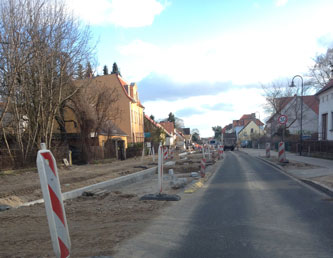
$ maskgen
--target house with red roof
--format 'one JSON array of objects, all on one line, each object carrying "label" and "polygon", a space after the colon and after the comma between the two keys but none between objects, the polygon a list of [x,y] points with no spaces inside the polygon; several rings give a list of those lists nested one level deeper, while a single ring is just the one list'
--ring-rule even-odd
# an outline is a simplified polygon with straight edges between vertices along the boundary
[{"label": "house with red roof", "polygon": [[[290,134],[300,134],[301,112],[301,96],[294,95],[296,96],[289,97],[277,98],[275,102],[276,103],[275,112],[268,120],[266,123],[266,132],[268,136],[274,135],[282,125],[278,123],[278,118],[282,115],[286,115],[287,117],[286,129],[289,130]],[[312,95],[302,97],[303,103],[302,125],[303,135],[306,136],[310,136],[310,135],[318,132],[318,124],[319,102],[317,96]]]},{"label": "house with red roof", "polygon": [[[190,140],[190,138],[187,138],[183,131],[179,129],[176,129],[173,122],[166,121],[162,121],[161,123],[160,121],[161,126],[165,128],[172,136],[173,141],[168,145],[173,145],[175,144],[178,148],[183,150],[186,149],[186,145]],[[190,135],[187,137],[191,137],[191,135]],[[188,130],[185,131],[189,131],[189,128]]]},{"label": "house with red roof", "polygon": [[[98,139],[98,146],[103,146],[109,139],[120,139],[127,149],[127,143],[139,143],[144,142],[144,107],[141,103],[139,98],[138,87],[136,83],[128,83],[118,74],[110,74],[107,75],[90,78],[89,85],[92,94],[94,93],[94,89],[101,87],[108,89],[115,95],[117,99],[113,104],[116,108],[111,112],[116,112],[117,114],[113,116],[112,120],[108,124],[112,124],[111,131],[110,128],[101,128],[99,132],[92,132],[90,137]],[[67,133],[75,134],[79,134],[81,130],[78,125],[76,115],[69,109],[67,109],[65,115],[65,127]],[[59,128],[55,128],[55,132],[59,132]],[[119,132],[121,132],[121,137],[119,136]]]},{"label": "house with red roof", "polygon": [[264,135],[264,132],[259,123],[255,123],[257,122],[254,120],[249,120],[238,133],[237,136],[237,138],[240,142],[253,140],[260,136]]},{"label": "house with red roof", "polygon": [[328,84],[315,94],[318,97],[319,101],[318,124],[318,135],[319,140],[333,140],[333,79],[332,79],[327,83]]},{"label": "house with red roof", "polygon": [[262,135],[264,134],[263,129],[264,123],[263,123],[258,119],[256,118],[256,114],[254,113],[250,113],[252,114],[245,114],[238,120],[233,120],[232,127],[232,131],[235,132],[236,132],[237,138],[238,140],[240,131],[241,131],[252,121],[257,129],[258,135],[260,130],[260,134]]},{"label": "house with red roof", "polygon": [[155,121],[145,114],[144,117],[144,129],[145,133],[150,133],[150,135],[145,139],[149,142],[151,142],[156,145],[157,145],[161,142],[164,144],[168,142],[169,144],[173,142],[174,141],[169,138],[173,138],[173,134],[169,133],[161,124]]},{"label": "house with red roof", "polygon": [[165,121],[161,121],[160,124],[169,134],[174,135],[175,133],[175,127],[173,122]]}]

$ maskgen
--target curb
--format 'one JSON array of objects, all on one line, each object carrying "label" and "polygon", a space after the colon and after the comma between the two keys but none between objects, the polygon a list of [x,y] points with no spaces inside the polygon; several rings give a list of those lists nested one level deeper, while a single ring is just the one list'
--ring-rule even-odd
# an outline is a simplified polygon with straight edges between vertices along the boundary
[{"label": "curb", "polygon": [[212,171],[208,171],[208,173],[206,173],[206,177],[200,179],[194,183],[190,184],[184,191],[184,193],[193,193],[197,191],[199,189],[203,187],[205,182],[207,182],[210,178],[220,167],[221,166],[224,159],[220,160],[219,160],[214,164],[217,164],[217,167]]},{"label": "curb", "polygon": [[330,188],[322,184],[321,183],[306,179],[301,179],[301,181],[310,186],[322,192],[323,192],[328,195],[328,196],[333,197],[333,189]]},{"label": "curb", "polygon": [[[137,181],[142,180],[156,173],[157,167],[153,167],[148,169],[131,174],[124,176],[112,179],[91,185],[76,189],[62,194],[63,200],[72,199],[81,196],[83,192],[94,190],[101,188],[104,188],[112,186],[122,186],[137,182]],[[38,200],[37,200],[25,203],[17,207],[28,206],[33,205],[39,203],[43,203],[45,199],[40,199]]]},{"label": "curb", "polygon": [[305,179],[299,178],[289,173],[281,166],[257,156],[256,158],[263,161],[272,166],[282,171],[288,175],[289,176],[310,186],[326,194],[331,197],[333,197],[333,189],[320,183],[309,179]]}]

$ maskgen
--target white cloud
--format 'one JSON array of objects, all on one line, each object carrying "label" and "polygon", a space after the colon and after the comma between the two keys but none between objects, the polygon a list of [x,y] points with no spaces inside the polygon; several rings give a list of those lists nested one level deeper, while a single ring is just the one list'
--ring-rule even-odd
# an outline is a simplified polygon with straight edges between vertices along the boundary
[{"label": "white cloud", "polygon": [[[244,113],[253,113],[257,111],[260,113],[261,121],[265,116],[262,105],[265,101],[261,94],[261,90],[252,88],[252,89],[241,88],[236,87],[236,88],[226,92],[217,93],[216,95],[201,96],[191,97],[174,101],[167,101],[163,100],[155,101],[148,101],[143,103],[145,107],[145,112],[149,115],[153,114],[156,119],[166,118],[170,112],[176,113],[178,111],[185,108],[194,108],[200,111],[199,113],[186,117],[181,117],[184,121],[186,127],[195,128],[199,129],[201,136],[208,137],[213,135],[212,126],[219,125],[224,126],[232,122],[232,120],[239,119]],[[227,105],[231,105],[235,108],[229,111],[225,110],[207,110],[206,106],[214,105],[221,102]]]},{"label": "white cloud", "polygon": [[69,8],[73,10],[75,14],[85,21],[93,25],[105,25],[112,24],[119,27],[139,27],[148,26],[152,24],[156,15],[158,15],[165,9],[168,4],[167,2],[163,3],[156,0],[111,0],[96,0],[92,2],[91,0],[67,0]]},{"label": "white cloud", "polygon": [[288,2],[288,0],[275,0],[275,5],[279,7],[286,5]]},{"label": "white cloud", "polygon": [[131,72],[127,75],[137,82],[152,72],[168,76],[175,81],[182,82],[198,82],[202,81],[215,82],[219,82],[230,81],[235,84],[248,84],[262,82],[268,82],[275,78],[290,76],[290,71],[300,72],[304,71],[312,62],[311,58],[314,54],[314,50],[317,43],[315,39],[307,38],[300,45],[298,40],[290,41],[286,39],[293,38],[293,33],[273,31],[275,32],[263,34],[262,32],[247,32],[225,35],[214,39],[188,44],[181,44],[164,47],[159,47],[150,43],[137,40],[119,48],[122,60],[126,63],[126,69]]},{"label": "white cloud", "polygon": [[308,72],[308,67],[313,64],[313,57],[324,50],[322,43],[318,39],[330,31],[330,7],[316,9],[311,15],[299,16],[291,21],[284,19],[274,22],[263,23],[259,26],[247,25],[237,30],[230,31],[197,41],[177,42],[170,45],[157,45],[137,39],[119,48],[119,57],[126,66],[126,75],[137,82],[152,72],[166,76],[175,81],[184,82],[198,82],[202,81],[219,82],[230,81],[234,84],[240,84],[267,83],[282,77],[291,77],[295,74]]}]

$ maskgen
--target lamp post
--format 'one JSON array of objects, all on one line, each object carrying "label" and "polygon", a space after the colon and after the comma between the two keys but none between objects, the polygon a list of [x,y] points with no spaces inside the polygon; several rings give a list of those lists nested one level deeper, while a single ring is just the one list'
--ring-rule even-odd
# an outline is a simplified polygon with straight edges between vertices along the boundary
[{"label": "lamp post", "polygon": [[259,130],[259,134],[258,145],[258,149],[260,149],[260,121],[261,123],[260,118],[260,112],[258,111],[254,112],[259,114],[259,126],[258,124]]},{"label": "lamp post", "polygon": [[301,157],[302,154],[302,143],[303,139],[302,141],[303,136],[302,129],[302,125],[303,109],[303,85],[304,87],[303,81],[303,77],[299,75],[295,75],[292,79],[292,81],[290,87],[296,87],[295,83],[294,85],[294,80],[297,76],[298,77],[301,79],[301,106],[300,123],[300,149],[299,153]]}]

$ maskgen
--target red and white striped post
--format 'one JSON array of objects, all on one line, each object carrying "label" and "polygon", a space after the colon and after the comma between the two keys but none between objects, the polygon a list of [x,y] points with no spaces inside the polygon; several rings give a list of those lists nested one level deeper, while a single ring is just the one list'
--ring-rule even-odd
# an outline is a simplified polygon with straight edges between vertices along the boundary
[{"label": "red and white striped post", "polygon": [[203,146],[202,151],[203,160],[205,157],[205,146]]},{"label": "red and white striped post", "polygon": [[161,194],[163,189],[163,162],[164,150],[162,144],[160,143],[158,150],[158,188],[159,194]]},{"label": "red and white striped post", "polygon": [[170,148],[170,159],[172,160],[174,157],[174,149],[172,148]]},{"label": "red and white striped post", "polygon": [[280,142],[279,144],[278,151],[278,158],[279,162],[285,162],[286,160],[285,145],[285,143],[284,142]]},{"label": "red and white striped post", "polygon": [[270,143],[266,143],[266,158],[270,158],[270,150],[271,146],[270,148]]},{"label": "red and white striped post", "polygon": [[203,179],[205,176],[206,163],[206,159],[204,158],[203,157],[201,161],[201,165],[200,174]]},{"label": "red and white striped post", "polygon": [[67,222],[64,208],[57,167],[56,162],[50,150],[46,149],[45,143],[41,143],[41,150],[38,151],[37,156],[37,165],[46,211],[49,226],[53,248],[57,258],[65,258],[70,256],[70,252],[71,244],[69,235]]},{"label": "red and white striped post", "polygon": [[165,146],[163,149],[163,156],[164,158],[162,159],[167,160],[168,158],[168,148]]}]

